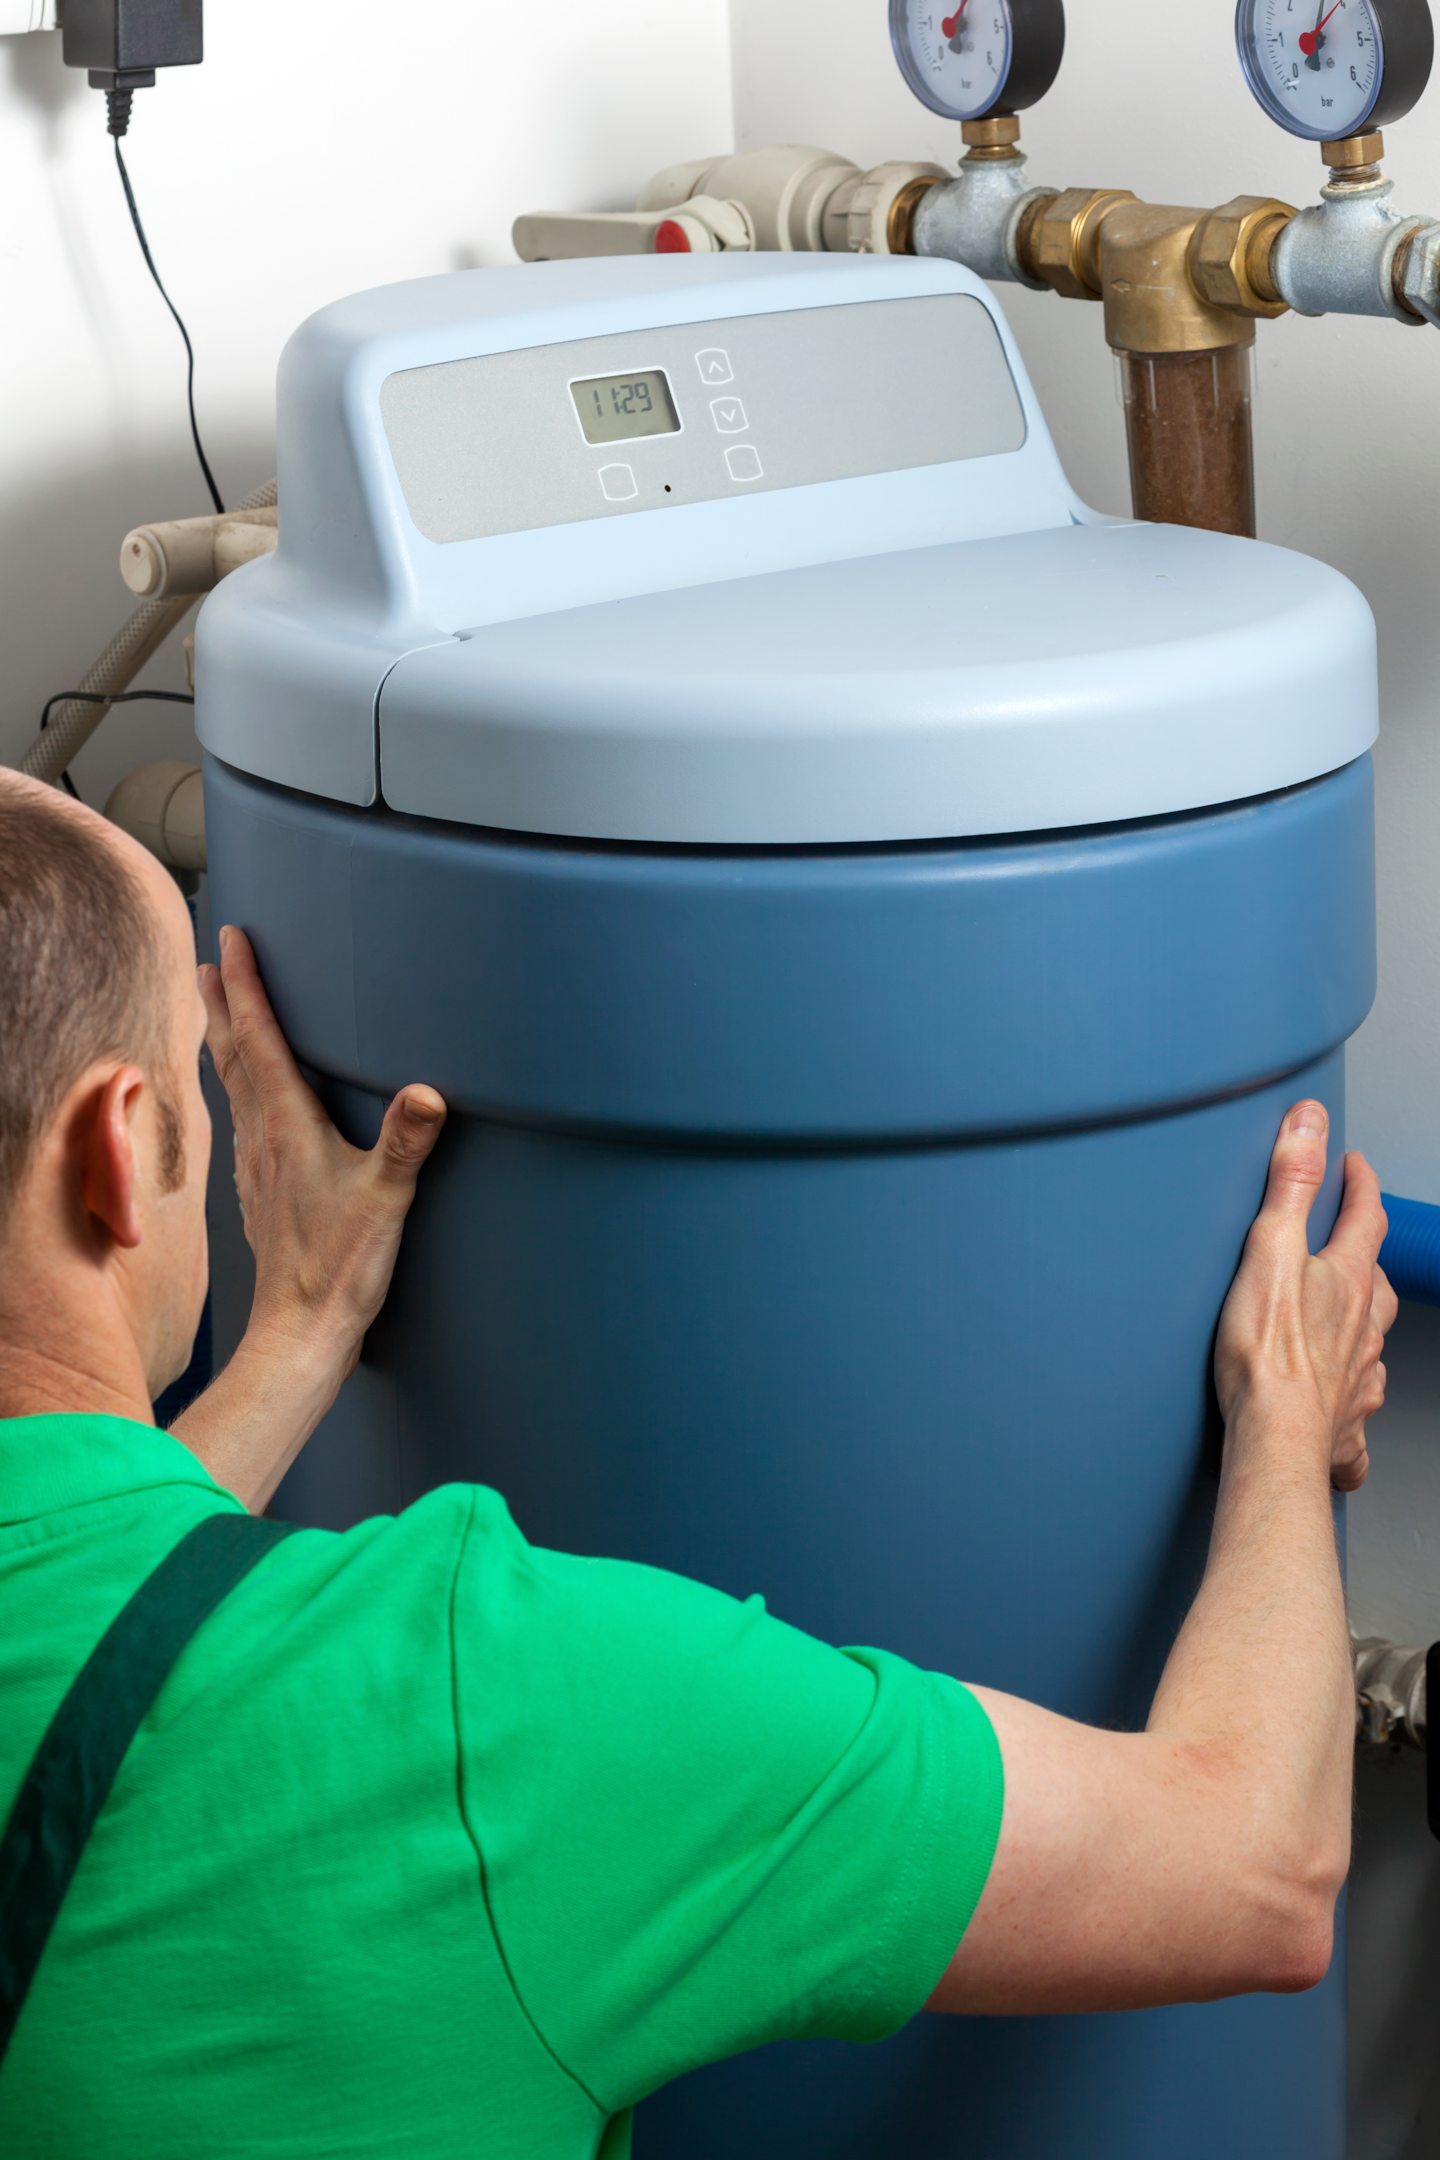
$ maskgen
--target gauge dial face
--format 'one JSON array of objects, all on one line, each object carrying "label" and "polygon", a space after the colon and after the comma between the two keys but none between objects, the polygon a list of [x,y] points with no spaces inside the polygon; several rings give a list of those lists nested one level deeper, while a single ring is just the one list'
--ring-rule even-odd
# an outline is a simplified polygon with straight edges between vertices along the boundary
[{"label": "gauge dial face", "polygon": [[957,121],[980,118],[1001,101],[1011,70],[1014,40],[1010,0],[892,0],[890,15],[891,37],[898,63],[912,92],[934,112]]},{"label": "gauge dial face", "polygon": [[1386,54],[1373,0],[1289,0],[1239,0],[1237,38],[1242,64],[1252,91],[1264,109],[1291,133],[1315,141],[1334,141],[1362,130],[1380,99]]}]

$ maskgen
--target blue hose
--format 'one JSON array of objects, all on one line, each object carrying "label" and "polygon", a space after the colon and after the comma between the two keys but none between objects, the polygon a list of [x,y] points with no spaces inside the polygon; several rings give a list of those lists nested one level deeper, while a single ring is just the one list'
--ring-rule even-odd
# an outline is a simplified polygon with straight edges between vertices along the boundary
[{"label": "blue hose", "polygon": [[1390,1227],[1378,1258],[1397,1295],[1402,1299],[1440,1306],[1440,1207],[1382,1193],[1382,1198]]}]

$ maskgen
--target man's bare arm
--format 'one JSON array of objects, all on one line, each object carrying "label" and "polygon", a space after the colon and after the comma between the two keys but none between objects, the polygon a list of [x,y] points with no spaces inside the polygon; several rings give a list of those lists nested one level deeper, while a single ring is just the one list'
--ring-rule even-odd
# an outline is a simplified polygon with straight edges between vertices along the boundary
[{"label": "man's bare arm", "polygon": [[417,1177],[445,1122],[445,1105],[434,1089],[416,1084],[401,1090],[389,1107],[377,1144],[367,1153],[344,1141],[298,1070],[267,1000],[249,942],[241,930],[221,931],[222,966],[199,971],[209,1018],[207,1043],[229,1097],[235,1128],[236,1182],[257,1270],[254,1303],[246,1334],[229,1366],[171,1428],[218,1480],[258,1513],[330,1405],[358,1359],[364,1335],[384,1301]]},{"label": "man's bare arm", "polygon": [[1348,1866],[1354,1705],[1345,1609],[1333,1529],[1330,1488],[1354,1489],[1366,1474],[1365,1421],[1384,1400],[1383,1338],[1397,1303],[1375,1261],[1386,1226],[1375,1177],[1359,1156],[1347,1157],[1343,1209],[1324,1253],[1308,1257],[1304,1224],[1324,1175],[1327,1120],[1319,1104],[1303,1103],[1289,1113],[1273,1154],[1267,1193],[1221,1319],[1215,1377],[1227,1428],[1218,1508],[1205,1580],[1169,1659],[1144,1734],[1100,1732],[983,1688],[974,1689],[994,1723],[1005,1764],[1005,1814],[993,1870],[972,1922],[929,2007],[973,2014],[1116,2009],[1314,1985],[1329,1966],[1335,1900]]}]

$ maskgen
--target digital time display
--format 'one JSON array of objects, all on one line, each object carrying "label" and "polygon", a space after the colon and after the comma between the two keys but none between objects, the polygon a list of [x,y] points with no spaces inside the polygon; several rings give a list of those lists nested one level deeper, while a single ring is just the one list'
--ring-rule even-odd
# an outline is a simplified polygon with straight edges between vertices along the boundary
[{"label": "digital time display", "polygon": [[680,431],[680,423],[664,371],[652,370],[626,376],[584,379],[571,382],[570,390],[585,438],[590,444],[606,444]]}]

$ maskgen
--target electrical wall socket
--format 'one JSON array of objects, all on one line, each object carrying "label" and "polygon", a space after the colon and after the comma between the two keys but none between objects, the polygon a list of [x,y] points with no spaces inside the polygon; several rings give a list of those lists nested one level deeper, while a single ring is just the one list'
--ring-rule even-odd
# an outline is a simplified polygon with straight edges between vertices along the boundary
[{"label": "electrical wall socket", "polygon": [[60,24],[60,0],[0,0],[0,35],[20,34],[29,32],[55,30]]}]

